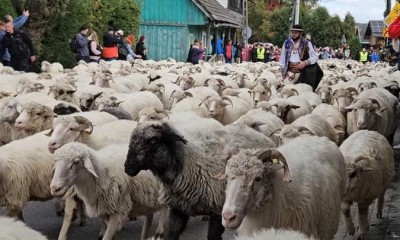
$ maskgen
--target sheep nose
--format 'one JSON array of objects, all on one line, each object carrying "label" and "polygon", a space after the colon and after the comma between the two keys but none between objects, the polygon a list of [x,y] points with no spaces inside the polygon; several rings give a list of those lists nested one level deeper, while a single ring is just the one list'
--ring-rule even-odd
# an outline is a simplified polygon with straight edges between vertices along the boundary
[{"label": "sheep nose", "polygon": [[326,103],[326,99],[321,99],[322,104],[323,103]]},{"label": "sheep nose", "polygon": [[56,144],[56,142],[54,141],[50,141],[52,142],[49,142],[48,146],[55,146]]},{"label": "sheep nose", "polygon": [[255,100],[253,101],[257,104],[259,101],[260,100]]},{"label": "sheep nose", "polygon": [[225,221],[230,222],[234,220],[235,220],[236,216],[232,211],[227,211],[223,213],[223,217]]},{"label": "sheep nose", "polygon": [[362,128],[365,127],[365,122],[359,122],[361,121],[357,122],[357,126],[358,128]]},{"label": "sheep nose", "polygon": [[51,189],[52,193],[55,193],[59,192],[62,188],[58,186],[51,186]]}]

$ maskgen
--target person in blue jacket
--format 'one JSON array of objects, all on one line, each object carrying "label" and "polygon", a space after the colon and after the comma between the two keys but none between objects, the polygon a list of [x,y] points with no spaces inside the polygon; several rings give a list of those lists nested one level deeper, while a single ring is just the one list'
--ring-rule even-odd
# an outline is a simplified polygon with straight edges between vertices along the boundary
[{"label": "person in blue jacket", "polygon": [[217,39],[216,47],[217,61],[224,61],[224,46],[222,37],[221,37]]},{"label": "person in blue jacket", "polygon": [[[13,21],[14,29],[18,29],[22,28],[27,21],[29,17],[29,10],[23,10],[23,11],[22,15],[18,16],[17,18],[13,19],[12,16],[8,15],[5,16],[5,19]],[[3,56],[0,56],[0,59],[3,65],[6,66],[10,66],[11,64],[11,56],[7,48]],[[4,22],[2,25],[0,22],[0,43],[6,33],[4,26]]]}]

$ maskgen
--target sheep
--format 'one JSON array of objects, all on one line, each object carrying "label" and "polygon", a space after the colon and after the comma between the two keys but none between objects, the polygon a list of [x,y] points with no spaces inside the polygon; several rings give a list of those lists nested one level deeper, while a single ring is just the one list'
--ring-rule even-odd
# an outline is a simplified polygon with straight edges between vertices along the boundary
[{"label": "sheep", "polygon": [[272,228],[271,229],[259,231],[248,237],[236,237],[235,240],[266,240],[270,239],[277,240],[310,240],[314,238],[310,238],[303,234],[299,232],[290,230],[280,230]]},{"label": "sheep", "polygon": [[245,124],[250,127],[258,131],[271,138],[277,146],[279,144],[279,140],[273,133],[283,128],[285,124],[280,118],[273,114],[265,111],[261,109],[254,109],[249,111],[233,123],[236,124]]},{"label": "sheep", "polygon": [[331,105],[326,104],[323,104],[319,105],[313,110],[311,114],[313,115],[317,115],[325,119],[335,130],[337,137],[339,145],[343,142],[346,136],[346,119],[344,115],[335,107]]},{"label": "sheep", "polygon": [[155,121],[160,120],[164,118],[169,118],[169,115],[167,111],[163,109],[162,109],[147,108],[143,109],[139,112],[137,121],[140,123],[140,122],[149,121]]},{"label": "sheep", "polygon": [[[160,83],[156,84],[151,84],[150,83],[147,89],[148,91],[152,92],[159,97],[163,104],[165,109],[171,109],[174,104],[174,100],[172,96],[173,96],[175,92],[177,92],[182,93],[182,89],[178,86],[172,83],[164,84]],[[183,95],[184,98],[187,95]]]},{"label": "sheep", "polygon": [[54,114],[61,115],[67,115],[75,113],[81,112],[81,109],[78,107],[70,103],[65,102],[61,102],[54,106],[53,110]]},{"label": "sheep", "polygon": [[334,128],[323,118],[317,115],[308,114],[297,119],[289,125],[285,125],[278,133],[276,132],[275,134],[279,135],[280,144],[284,144],[293,139],[300,136],[302,134],[308,134],[317,136],[322,137],[326,137],[330,140],[338,144],[338,137],[336,133]]},{"label": "sheep", "polygon": [[34,102],[30,102],[23,105],[20,111],[21,113],[15,121],[15,128],[20,131],[23,130],[25,136],[29,136],[41,131],[51,128],[51,126],[54,114],[52,109],[47,106]]},{"label": "sheep", "polygon": [[184,91],[189,89],[193,87],[195,82],[194,78],[191,76],[185,75],[181,75],[183,76],[179,76],[174,83],[178,84],[180,88]]},{"label": "sheep", "polygon": [[98,87],[107,88],[111,88],[118,92],[119,93],[127,93],[136,92],[142,90],[143,86],[139,83],[141,82],[135,83],[135,79],[130,79],[126,77],[128,76],[124,76],[124,78],[115,79],[115,82],[112,74],[108,73],[101,73],[101,72],[94,75],[93,74],[91,85],[94,85]]},{"label": "sheep", "polygon": [[[272,227],[277,228],[291,229],[302,233],[310,237],[327,240],[333,239],[338,227],[340,219],[340,206],[345,189],[346,179],[345,163],[339,148],[332,142],[327,139],[314,136],[301,136],[276,149],[243,150],[229,159],[226,167],[225,176],[227,180],[226,197],[222,213],[223,217],[223,225],[228,229],[237,229],[238,235],[245,237],[264,228]],[[283,168],[283,175],[279,170]]]},{"label": "sheep", "polygon": [[342,114],[347,115],[347,111],[345,108],[349,106],[354,99],[358,94],[358,92],[355,88],[351,87],[350,87],[346,89],[341,88],[334,90],[332,95],[333,106],[337,107]]},{"label": "sheep", "polygon": [[79,100],[79,105],[81,110],[84,111],[97,110],[97,107],[95,103],[95,100],[100,97],[103,93],[104,92],[100,92],[96,94],[88,93],[84,93],[80,95]]},{"label": "sheep", "polygon": [[81,143],[68,143],[55,152],[54,156],[55,162],[55,172],[50,186],[52,195],[59,197],[64,196],[68,189],[73,186],[85,204],[87,213],[90,217],[101,217],[105,223],[100,231],[99,238],[106,240],[111,240],[116,232],[120,230],[124,222],[128,220],[128,217],[134,217],[146,215],[146,221],[143,227],[141,238],[143,240],[147,238],[151,226],[152,214],[161,209],[164,205],[158,200],[161,183],[148,171],[143,171],[134,178],[131,178],[125,174],[123,165],[128,151],[128,144],[121,145],[113,144],[96,151]]},{"label": "sheep", "polygon": [[50,86],[49,93],[48,92],[49,96],[51,94],[56,100],[69,102],[75,104],[75,105],[79,105],[79,101],[77,97],[74,93],[76,92],[76,89],[70,85],[66,84],[54,84]]},{"label": "sheep", "polygon": [[38,232],[30,228],[22,222],[16,220],[11,218],[4,217],[0,217],[0,231],[1,239],[4,240],[21,240],[25,239],[36,240],[48,240],[45,236]]},{"label": "sheep", "polygon": [[378,197],[377,208],[377,218],[382,218],[382,211],[384,200],[385,191],[389,186],[394,175],[394,154],[391,146],[384,136],[374,131],[361,130],[353,134],[342,143],[340,149],[346,161],[348,182],[346,192],[343,199],[342,210],[348,232],[352,235],[356,232],[350,214],[350,207],[353,202],[357,202],[358,208],[358,222],[359,226],[357,234],[357,239],[366,239],[366,235],[368,227],[368,215],[369,207],[374,200]]},{"label": "sheep", "polygon": [[296,90],[298,94],[300,94],[304,92],[313,92],[313,90],[311,86],[307,84],[301,83],[293,85],[287,85],[283,86],[283,89],[294,89]]},{"label": "sheep", "polygon": [[365,90],[371,89],[375,87],[375,88],[378,87],[376,83],[374,82],[363,82],[359,84],[358,87],[358,92],[360,93],[364,91]]},{"label": "sheep", "polygon": [[311,113],[312,109],[309,103],[305,99],[298,96],[294,96],[287,99],[283,99],[277,98],[272,99],[268,102],[271,107],[271,112],[273,113],[283,120],[285,124],[289,124],[293,122],[293,121],[301,116],[307,115],[307,114]]},{"label": "sheep", "polygon": [[263,101],[267,101],[271,98],[272,94],[270,87],[266,86],[265,88],[262,84],[258,83],[254,88],[249,91],[250,95],[253,94],[253,99],[255,106],[258,102]]},{"label": "sheep", "polygon": [[47,61],[42,61],[41,66],[41,71],[44,73],[62,73],[64,72],[64,68],[63,67],[60,63],[56,62],[54,63],[50,63]]},{"label": "sheep", "polygon": [[209,117],[209,115],[207,107],[203,104],[202,105],[202,100],[196,99],[198,98],[194,98],[188,97],[190,98],[186,98],[179,102],[171,109],[171,113],[186,112],[193,112],[197,114],[198,116],[203,117]]},{"label": "sheep", "polygon": [[96,126],[96,122],[81,116],[61,116],[53,120],[53,128],[45,134],[50,137],[48,144],[48,148],[50,152],[54,153],[54,151],[69,142],[76,141],[87,144],[90,148],[98,149],[112,143],[121,143],[128,142],[130,133],[136,126],[136,122],[128,120],[121,120],[108,122],[104,122],[98,126]]},{"label": "sheep", "polygon": [[323,87],[318,87],[316,90],[316,92],[320,97],[322,103],[324,103],[331,104],[332,98],[332,88],[328,86],[321,86]]},{"label": "sheep", "polygon": [[[223,149],[224,140],[215,132],[218,130],[224,132],[223,126],[219,123],[219,127],[208,129],[202,122],[217,124],[216,120],[208,119],[189,121],[185,118],[178,123],[168,122],[147,122],[139,123],[132,134],[125,163],[125,172],[131,176],[136,176],[141,170],[150,169],[162,182],[164,187],[163,198],[170,207],[168,226],[167,225],[165,239],[179,239],[179,235],[184,229],[190,216],[203,215],[210,216],[208,239],[220,239],[224,229],[221,223],[221,209],[224,199],[224,183],[211,178],[223,170],[227,155]],[[174,127],[179,127],[179,132]]]},{"label": "sheep", "polygon": [[107,107],[119,107],[127,112],[131,115],[132,119],[137,119],[139,111],[147,107],[162,108],[164,107],[161,101],[157,97],[157,96],[150,92],[136,92],[129,94],[120,93],[114,94],[108,97],[103,97],[96,100],[98,106],[98,110],[101,110]]},{"label": "sheep", "polygon": [[203,100],[201,104],[205,104],[209,112],[209,116],[215,119],[225,125],[233,122],[246,113],[250,108],[250,104],[243,100],[237,97],[233,97],[223,96],[219,98],[215,98],[208,96]]},{"label": "sheep", "polygon": [[385,136],[392,145],[393,143],[393,138],[398,124],[399,112],[398,100],[388,90],[377,88],[366,90],[359,95],[350,106],[346,107],[346,110],[350,111],[347,116],[347,133],[350,135],[356,131],[362,129],[374,130]]},{"label": "sheep", "polygon": [[315,93],[311,92],[303,92],[298,96],[308,101],[310,105],[312,108],[313,109],[318,106],[318,105],[322,103],[322,101],[319,95]]}]

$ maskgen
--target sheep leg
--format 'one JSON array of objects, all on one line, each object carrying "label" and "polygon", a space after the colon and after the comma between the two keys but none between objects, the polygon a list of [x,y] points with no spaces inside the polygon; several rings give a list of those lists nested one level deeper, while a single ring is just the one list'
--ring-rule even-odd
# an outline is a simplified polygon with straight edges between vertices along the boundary
[{"label": "sheep leg", "polygon": [[342,203],[342,211],[346,226],[346,227],[348,231],[349,235],[354,235],[355,231],[355,228],[351,218],[350,209],[352,203],[351,201],[347,201]]},{"label": "sheep leg", "polygon": [[14,206],[9,206],[8,208],[7,206],[6,216],[12,218],[17,218],[22,221],[24,221],[22,213],[22,209],[20,207]]},{"label": "sheep leg", "polygon": [[371,204],[360,204],[359,202],[358,207],[358,222],[359,226],[357,236],[357,240],[362,240],[366,239],[366,234],[368,227],[368,215],[369,205]]},{"label": "sheep leg", "polygon": [[124,222],[128,220],[127,216],[117,215],[112,215],[114,216],[110,216],[108,221],[107,223],[107,227],[103,237],[102,240],[112,240],[112,239],[116,232],[120,230],[122,227],[124,223]]},{"label": "sheep leg", "polygon": [[80,227],[85,226],[87,225],[85,211],[85,206],[83,200],[81,199],[76,195],[74,197],[74,201],[76,201],[77,213],[78,216],[80,221]]},{"label": "sheep leg", "polygon": [[153,214],[150,214],[145,216],[145,220],[142,230],[141,236],[141,240],[144,240],[148,238],[149,233],[152,223],[153,218]]},{"label": "sheep leg", "polygon": [[70,196],[66,198],[65,202],[64,215],[62,227],[59,234],[58,239],[59,240],[66,240],[67,238],[67,233],[71,224],[74,213],[74,211],[76,208],[76,201],[72,198],[74,197]]},{"label": "sheep leg", "polygon": [[214,215],[210,215],[210,219],[209,222],[207,239],[210,240],[222,240],[222,234],[223,234],[225,229],[222,224],[222,216],[220,215],[212,214]]},{"label": "sheep leg", "polygon": [[378,218],[382,218],[382,213],[384,202],[385,191],[378,197],[377,206],[377,213],[376,217]]},{"label": "sheep leg", "polygon": [[169,219],[168,224],[166,230],[166,236],[165,240],[178,240],[181,233],[182,233],[186,226],[189,219],[189,216],[177,209],[171,208],[169,212]]},{"label": "sheep leg", "polygon": [[154,238],[157,239],[159,238],[162,239],[164,238],[164,231],[165,233],[164,227],[167,221],[168,213],[169,209],[166,207],[160,211],[160,214],[158,226],[156,230],[156,233]]},{"label": "sheep leg", "polygon": [[98,238],[98,240],[101,240],[103,237],[105,233],[107,227],[108,221],[109,220],[104,219],[102,222]]}]

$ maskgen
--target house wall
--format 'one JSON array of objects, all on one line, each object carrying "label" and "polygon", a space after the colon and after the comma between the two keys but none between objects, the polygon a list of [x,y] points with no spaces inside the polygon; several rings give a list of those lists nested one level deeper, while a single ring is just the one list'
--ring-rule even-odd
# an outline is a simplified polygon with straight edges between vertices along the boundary
[{"label": "house wall", "polygon": [[217,0],[224,8],[228,8],[228,0]]},{"label": "house wall", "polygon": [[148,49],[148,58],[156,60],[166,59],[171,57],[179,61],[186,61],[190,44],[195,39],[202,40],[203,31],[206,32],[205,27],[208,22],[207,18],[201,10],[190,0],[144,0],[142,3],[142,8],[140,30],[140,35],[146,36],[146,42],[145,44]]}]

